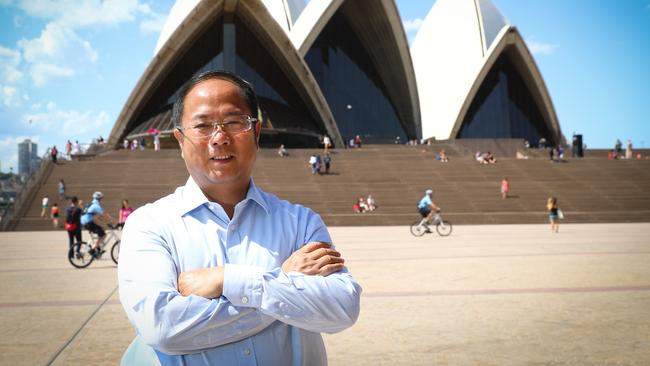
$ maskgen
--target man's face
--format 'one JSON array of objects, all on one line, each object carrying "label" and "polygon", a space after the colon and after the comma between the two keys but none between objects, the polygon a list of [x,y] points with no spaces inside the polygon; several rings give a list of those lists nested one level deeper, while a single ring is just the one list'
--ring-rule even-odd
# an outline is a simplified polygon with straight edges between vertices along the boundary
[{"label": "man's face", "polygon": [[[228,184],[237,187],[248,186],[256,156],[257,145],[256,141],[259,137],[260,127],[257,121],[257,128],[236,134],[229,134],[220,130],[208,139],[195,138],[191,129],[182,132],[177,129],[174,133],[181,146],[182,154],[188,171],[198,185],[204,190],[208,190],[222,184]],[[182,127],[186,128],[208,123],[223,122],[226,117],[237,115],[252,115],[239,87],[229,81],[220,79],[208,79],[194,86],[185,97],[183,113],[181,117]]]}]

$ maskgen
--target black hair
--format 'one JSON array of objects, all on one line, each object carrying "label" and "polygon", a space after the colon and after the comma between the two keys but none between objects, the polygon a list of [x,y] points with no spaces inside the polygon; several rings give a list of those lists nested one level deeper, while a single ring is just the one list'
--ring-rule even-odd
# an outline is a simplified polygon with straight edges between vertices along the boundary
[{"label": "black hair", "polygon": [[[184,99],[191,89],[200,82],[211,79],[220,79],[232,82],[239,87],[253,117],[257,117],[258,107],[258,101],[252,85],[247,81],[232,72],[220,70],[208,71],[194,76],[182,87],[177,100],[173,103],[172,122],[174,127],[180,127],[181,123],[184,106]],[[256,125],[254,122],[253,127],[253,131],[255,132]]]}]

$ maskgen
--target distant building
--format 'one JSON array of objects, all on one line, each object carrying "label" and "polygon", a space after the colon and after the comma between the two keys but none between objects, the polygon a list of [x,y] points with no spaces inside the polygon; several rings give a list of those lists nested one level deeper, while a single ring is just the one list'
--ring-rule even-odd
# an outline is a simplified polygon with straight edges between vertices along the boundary
[{"label": "distant building", "polygon": [[27,177],[37,168],[40,161],[37,148],[37,144],[32,142],[30,139],[25,139],[24,141],[18,144],[18,174]]}]

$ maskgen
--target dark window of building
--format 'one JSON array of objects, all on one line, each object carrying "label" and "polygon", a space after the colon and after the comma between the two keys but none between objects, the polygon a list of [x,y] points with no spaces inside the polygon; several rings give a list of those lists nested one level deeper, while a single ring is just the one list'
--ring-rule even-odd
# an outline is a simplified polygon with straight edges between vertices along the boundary
[{"label": "dark window of building", "polygon": [[458,138],[523,138],[535,144],[542,136],[550,143],[555,144],[554,137],[549,128],[549,124],[543,117],[526,84],[514,65],[506,54],[502,54],[493,66],[488,74],[471,104],[457,137]]},{"label": "dark window of building", "polygon": [[[288,147],[317,146],[321,134],[325,133],[324,125],[317,122],[309,113],[303,101],[278,65],[258,40],[239,19],[235,17],[235,29],[236,59],[234,72],[253,84],[259,100],[259,106],[264,120],[261,144],[275,146],[282,142]],[[179,60],[157,88],[140,113],[127,128],[127,135],[141,134],[152,128],[167,130],[171,128],[170,111],[182,87],[192,76],[206,71],[224,69],[223,40],[223,23],[220,19],[208,27]]]},{"label": "dark window of building", "polygon": [[264,121],[263,128],[285,130],[296,133],[313,134],[316,138],[325,132],[324,124],[316,122],[310,114],[301,98],[282,70],[259,41],[237,17],[235,22],[236,30],[236,72],[254,85],[258,98]]},{"label": "dark window of building", "polygon": [[368,54],[345,17],[339,10],[329,21],[308,52],[305,58],[327,101],[343,138],[348,140],[358,134],[364,137],[366,142],[386,142],[393,141],[397,135],[406,142],[406,134],[397,116],[396,110],[387,96],[386,90]]}]

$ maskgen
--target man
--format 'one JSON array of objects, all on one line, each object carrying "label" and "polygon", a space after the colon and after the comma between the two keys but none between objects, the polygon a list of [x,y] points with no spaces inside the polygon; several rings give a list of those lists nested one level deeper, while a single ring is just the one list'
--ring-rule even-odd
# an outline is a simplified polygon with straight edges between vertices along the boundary
[{"label": "man", "polygon": [[123,232],[118,273],[121,303],[136,331],[136,337],[123,356],[122,365],[160,364],[165,365],[326,365],[327,359],[320,332],[334,333],[351,326],[358,317],[361,288],[344,267],[344,260],[331,244],[331,239],[320,217],[307,208],[289,203],[260,190],[251,179],[261,125],[252,115],[258,110],[256,97],[249,83],[228,72],[209,72],[193,78],[181,91],[173,109],[174,133],[190,176],[186,184],[170,195],[138,209],[130,215]]},{"label": "man", "polygon": [[101,245],[106,237],[106,234],[103,228],[97,223],[94,221],[98,221],[106,223],[110,223],[114,221],[110,214],[106,213],[102,207],[101,202],[104,196],[101,192],[98,191],[93,193],[91,203],[84,211],[80,221],[83,226],[91,233],[96,234],[98,238],[91,249],[93,256],[100,256]]},{"label": "man", "polygon": [[70,205],[66,209],[65,213],[66,217],[64,225],[69,237],[69,248],[72,248],[75,243],[82,241],[81,222],[82,211],[78,204],[78,198],[75,196],[73,196],[70,201]]},{"label": "man", "polygon": [[[427,189],[423,198],[419,201],[418,206],[418,210],[423,218],[420,225],[427,224],[431,224],[434,212],[440,209],[434,204],[432,200],[433,192],[431,189]],[[429,229],[426,230],[429,231]]]}]

